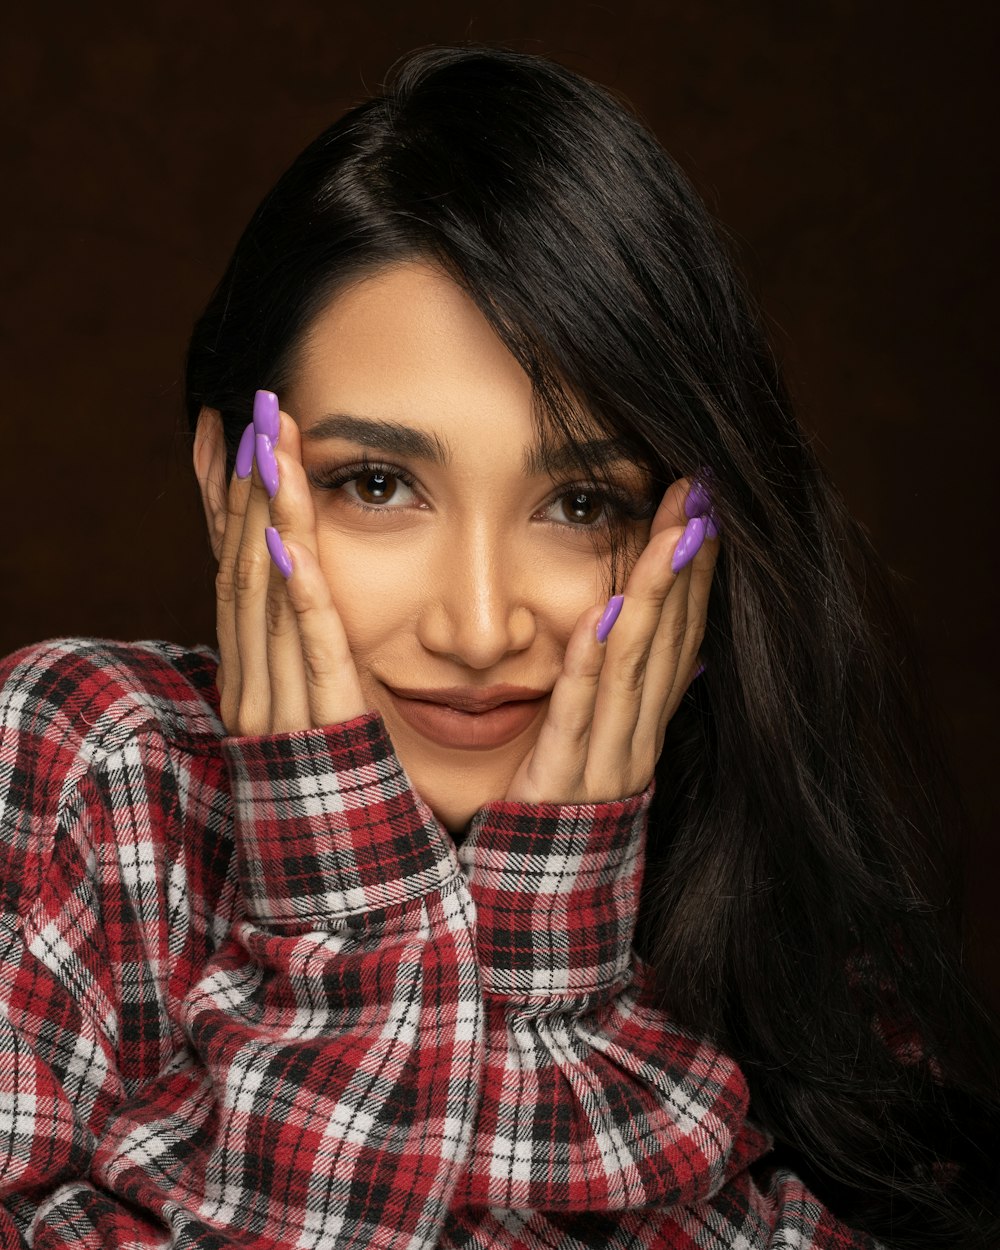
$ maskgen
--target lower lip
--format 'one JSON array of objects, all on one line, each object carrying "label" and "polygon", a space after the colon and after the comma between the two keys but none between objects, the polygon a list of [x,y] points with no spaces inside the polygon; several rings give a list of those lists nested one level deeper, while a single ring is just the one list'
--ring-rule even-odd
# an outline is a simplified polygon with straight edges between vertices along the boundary
[{"label": "lower lip", "polygon": [[541,699],[506,702],[494,708],[480,712],[467,712],[437,703],[405,698],[389,691],[393,704],[404,721],[424,737],[440,745],[469,750],[486,750],[506,745],[527,729],[538,715],[545,700]]}]

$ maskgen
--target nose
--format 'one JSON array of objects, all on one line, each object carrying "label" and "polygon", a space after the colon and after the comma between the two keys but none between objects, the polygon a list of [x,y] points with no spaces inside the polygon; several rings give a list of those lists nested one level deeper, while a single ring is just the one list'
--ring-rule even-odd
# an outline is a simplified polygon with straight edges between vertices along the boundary
[{"label": "nose", "polygon": [[521,568],[516,555],[501,537],[480,529],[464,534],[450,534],[437,550],[433,567],[427,570],[428,583],[417,625],[417,637],[426,649],[471,669],[486,670],[497,665],[504,657],[529,649],[536,635],[536,617],[529,601],[530,573]]}]

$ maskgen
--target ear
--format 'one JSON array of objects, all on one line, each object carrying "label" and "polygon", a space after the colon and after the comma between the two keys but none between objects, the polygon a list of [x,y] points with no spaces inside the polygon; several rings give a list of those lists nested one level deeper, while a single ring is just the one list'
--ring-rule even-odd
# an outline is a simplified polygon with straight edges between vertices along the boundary
[{"label": "ear", "polygon": [[199,483],[211,544],[216,560],[220,557],[227,513],[226,453],[221,416],[217,410],[201,407],[194,438],[193,457],[194,469]]}]

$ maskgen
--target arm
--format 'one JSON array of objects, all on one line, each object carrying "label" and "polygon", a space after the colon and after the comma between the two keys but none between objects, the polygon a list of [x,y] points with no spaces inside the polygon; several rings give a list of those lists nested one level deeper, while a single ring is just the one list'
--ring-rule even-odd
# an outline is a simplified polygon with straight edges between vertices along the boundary
[{"label": "arm", "polygon": [[[771,1149],[768,1137],[747,1120],[749,1094],[743,1073],[720,1049],[677,1025],[658,1002],[649,969],[630,952],[640,891],[649,791],[617,802],[582,805],[491,804],[479,814],[459,852],[477,908],[477,953],[481,967],[486,1016],[483,1094],[472,1154],[457,1194],[451,1229],[460,1243],[459,1229],[475,1226],[491,1245],[517,1247],[534,1244],[584,1245],[599,1228],[606,1247],[802,1246],[825,1250],[861,1250],[875,1243],[841,1225],[791,1173],[773,1173],[762,1190],[749,1171]],[[501,1218],[497,1208],[518,1213]]]},{"label": "arm", "polygon": [[747,1094],[741,1073],[719,1050],[685,1033],[654,1008],[644,966],[631,957],[650,791],[618,802],[584,805],[492,804],[481,812],[459,852],[477,908],[477,950],[482,972],[487,1024],[484,1090],[474,1150],[461,1194],[467,1204],[589,1212],[669,1206],[694,1201],[720,1188],[743,1133]]},{"label": "arm", "polygon": [[97,1162],[102,1181],[178,1226],[171,1206],[181,1204],[184,1224],[253,1234],[251,1244],[345,1246],[374,1239],[378,1245],[433,1246],[470,1136],[469,1109],[478,1094],[479,989],[472,952],[467,894],[438,823],[412,793],[377,715],[325,730],[225,742],[235,803],[238,868],[245,914],[185,1000],[182,1020],[192,1049],[181,1070],[172,1070],[114,1123]]},{"label": "arm", "polygon": [[[155,733],[131,735],[112,750],[73,740],[57,691],[79,687],[64,668],[49,680],[51,703],[43,708],[26,687],[6,687],[0,757],[8,771],[0,843],[5,902],[0,937],[0,1245],[103,1246],[346,1244],[359,1235],[386,1244],[435,1245],[478,1097],[480,1006],[466,891],[449,842],[411,791],[376,716],[324,730],[228,741],[242,913],[215,955],[191,968],[186,995],[167,1020],[165,987],[190,955],[191,933],[181,916],[206,904],[190,894],[195,865],[169,844],[197,836],[193,828],[163,830],[171,795],[188,794],[193,805],[225,806],[225,796],[199,776],[170,769]],[[38,737],[39,727],[56,722],[60,733]],[[108,691],[105,707],[120,706],[120,691]]]}]

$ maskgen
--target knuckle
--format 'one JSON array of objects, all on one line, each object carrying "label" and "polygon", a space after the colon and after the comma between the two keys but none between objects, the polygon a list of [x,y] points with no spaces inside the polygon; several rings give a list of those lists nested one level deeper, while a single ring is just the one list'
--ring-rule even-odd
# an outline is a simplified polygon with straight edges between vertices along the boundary
[{"label": "knuckle", "polygon": [[267,732],[268,724],[268,718],[257,700],[241,699],[239,703],[236,716],[237,732],[240,736],[257,736]]},{"label": "knuckle", "polygon": [[272,593],[267,596],[265,603],[265,627],[268,634],[273,637],[285,637],[294,627],[294,619],[281,595]]},{"label": "knuckle", "polygon": [[652,655],[658,658],[664,656],[679,657],[684,647],[686,639],[690,636],[686,618],[663,622],[651,644],[650,651]]},{"label": "knuckle", "polygon": [[239,478],[234,473],[231,478],[225,494],[227,514],[227,519],[242,521],[246,508],[248,492],[246,479]]},{"label": "knuckle", "polygon": [[231,560],[224,559],[220,563],[215,578],[215,589],[217,601],[224,603],[231,603],[235,600],[236,592],[233,564]]},{"label": "knuckle", "polygon": [[303,664],[308,682],[315,684],[327,685],[337,676],[338,666],[329,656],[311,644],[303,642],[302,651]]},{"label": "knuckle", "polygon": [[650,648],[649,661],[655,663],[664,662],[675,666],[679,662],[682,646],[682,639],[668,637],[657,639]]},{"label": "knuckle", "polygon": [[237,597],[244,596],[253,591],[260,583],[264,559],[261,553],[243,546],[238,554],[233,564],[233,581]]},{"label": "knuckle", "polygon": [[624,654],[619,657],[618,666],[618,681],[628,694],[635,694],[641,691],[644,683],[648,657],[648,652],[645,647],[630,647]]}]

